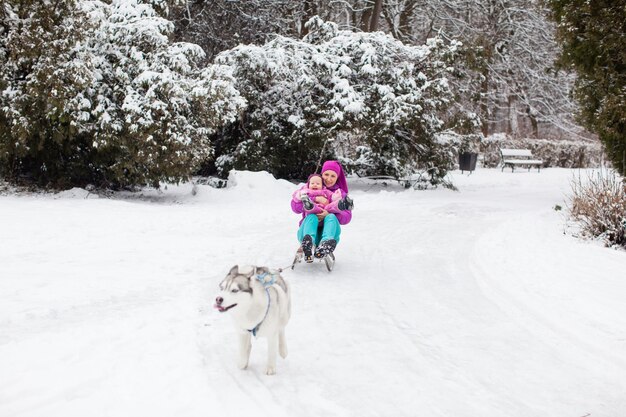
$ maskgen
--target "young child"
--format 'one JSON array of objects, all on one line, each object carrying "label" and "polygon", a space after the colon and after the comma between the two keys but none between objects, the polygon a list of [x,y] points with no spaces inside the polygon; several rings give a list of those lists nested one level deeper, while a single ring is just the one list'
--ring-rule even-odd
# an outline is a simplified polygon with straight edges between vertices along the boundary
[{"label": "young child", "polygon": [[328,204],[332,201],[336,201],[342,198],[341,190],[337,190],[334,192],[323,188],[323,181],[321,175],[317,174],[310,175],[306,185],[298,190],[301,201],[307,214],[317,214],[323,211]]}]

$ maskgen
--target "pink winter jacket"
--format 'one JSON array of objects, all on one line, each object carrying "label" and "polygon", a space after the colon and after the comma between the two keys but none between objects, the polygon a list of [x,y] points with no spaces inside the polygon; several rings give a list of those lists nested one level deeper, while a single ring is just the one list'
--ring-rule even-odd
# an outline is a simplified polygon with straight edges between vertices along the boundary
[{"label": "pink winter jacket", "polygon": [[[330,213],[335,214],[340,224],[343,225],[347,224],[351,221],[352,215],[351,211],[338,209],[338,202],[346,195],[341,189],[337,188],[333,190],[326,188],[319,190],[309,190],[305,184],[294,192],[292,196],[291,205],[292,210],[296,213],[302,213],[302,217],[299,223],[301,224],[306,215],[320,213],[324,209]],[[300,198],[303,192],[307,194],[314,203],[315,203],[313,209],[307,211],[303,206],[303,204]],[[320,195],[325,197],[331,202],[324,207],[314,202],[314,198]]]}]

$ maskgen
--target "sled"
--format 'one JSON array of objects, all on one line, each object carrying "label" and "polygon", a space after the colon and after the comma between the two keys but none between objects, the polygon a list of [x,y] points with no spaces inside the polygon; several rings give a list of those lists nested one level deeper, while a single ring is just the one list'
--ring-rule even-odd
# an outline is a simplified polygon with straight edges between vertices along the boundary
[{"label": "sled", "polygon": [[[326,267],[329,272],[331,272],[334,266],[335,262],[335,255],[331,253],[318,260],[320,261],[324,261]],[[296,264],[301,263],[304,257],[303,251],[301,247],[299,247],[295,255],[291,268],[292,270],[295,269]]]}]

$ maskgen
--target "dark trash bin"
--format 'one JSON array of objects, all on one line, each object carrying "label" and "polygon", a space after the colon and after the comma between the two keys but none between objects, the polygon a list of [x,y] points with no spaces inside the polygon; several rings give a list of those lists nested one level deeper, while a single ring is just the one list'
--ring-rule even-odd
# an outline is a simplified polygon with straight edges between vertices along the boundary
[{"label": "dark trash bin", "polygon": [[465,171],[472,171],[476,169],[476,166],[478,155],[477,153],[464,152],[459,154],[459,168],[462,172]]}]

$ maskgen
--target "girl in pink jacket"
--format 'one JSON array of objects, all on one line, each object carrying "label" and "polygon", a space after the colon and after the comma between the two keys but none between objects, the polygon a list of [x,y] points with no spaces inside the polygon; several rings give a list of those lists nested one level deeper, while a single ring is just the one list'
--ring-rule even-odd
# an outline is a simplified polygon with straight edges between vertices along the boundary
[{"label": "girl in pink jacket", "polygon": [[294,193],[294,198],[303,202],[303,210],[305,214],[320,214],[327,206],[330,202],[341,200],[342,196],[341,190],[338,189],[333,192],[324,188],[322,176],[319,174],[311,174],[308,179],[307,183]]}]

